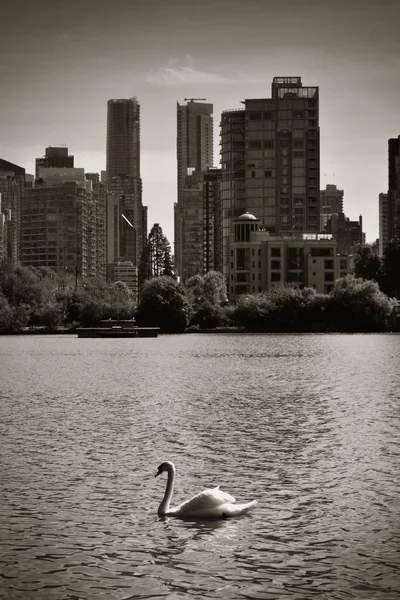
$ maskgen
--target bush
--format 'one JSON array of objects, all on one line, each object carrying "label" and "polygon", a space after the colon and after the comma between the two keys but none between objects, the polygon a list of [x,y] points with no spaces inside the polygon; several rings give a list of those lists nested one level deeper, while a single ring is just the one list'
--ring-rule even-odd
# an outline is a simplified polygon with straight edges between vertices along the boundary
[{"label": "bush", "polygon": [[188,305],[183,286],[170,276],[153,277],[144,283],[140,300],[136,316],[138,326],[159,327],[162,333],[180,333],[184,332],[188,323]]},{"label": "bush", "polygon": [[202,329],[215,329],[215,328],[226,324],[227,320],[227,316],[225,310],[219,306],[216,306],[206,301],[193,315],[190,320],[190,326],[196,326]]}]

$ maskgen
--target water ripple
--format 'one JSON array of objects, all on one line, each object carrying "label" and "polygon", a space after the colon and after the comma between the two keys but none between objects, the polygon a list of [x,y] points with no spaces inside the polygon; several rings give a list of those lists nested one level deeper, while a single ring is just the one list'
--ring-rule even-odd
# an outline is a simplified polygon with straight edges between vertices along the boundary
[{"label": "water ripple", "polygon": [[[399,408],[400,368],[398,362],[400,335],[347,335],[192,335],[133,340],[77,340],[74,336],[12,337],[2,339],[0,373],[3,384],[0,393],[1,476],[0,511],[0,597],[9,600],[102,600],[207,598],[212,599],[331,599],[394,600],[400,597],[400,413]],[[198,522],[158,519],[156,512],[166,482],[153,477],[157,465],[168,458],[177,463],[176,503],[205,487],[219,484],[241,500],[259,499],[258,507],[249,515],[232,521]]]}]

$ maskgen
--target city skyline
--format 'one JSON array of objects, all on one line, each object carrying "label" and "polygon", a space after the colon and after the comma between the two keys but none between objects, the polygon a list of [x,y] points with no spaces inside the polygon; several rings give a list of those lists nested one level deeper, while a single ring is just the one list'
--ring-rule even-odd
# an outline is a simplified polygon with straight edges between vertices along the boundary
[{"label": "city skyline", "polygon": [[149,207],[149,223],[159,222],[172,245],[173,239],[173,208],[176,198],[176,102],[183,102],[185,97],[203,97],[214,106],[214,154],[218,158],[220,114],[224,109],[241,108],[240,100],[269,96],[270,81],[276,76],[298,76],[320,88],[321,164],[321,190],[329,182],[344,190],[345,214],[353,219],[362,213],[368,242],[378,238],[378,195],[387,191],[387,140],[399,135],[398,98],[400,85],[398,76],[400,42],[396,33],[396,3],[387,0],[373,6],[358,1],[338,2],[332,7],[326,3],[310,1],[305,8],[292,1],[281,2],[278,6],[269,2],[219,2],[216,7],[207,1],[200,5],[177,1],[171,6],[157,1],[139,5],[120,0],[107,8],[89,0],[84,3],[71,2],[66,8],[61,2],[43,2],[40,13],[32,13],[22,1],[7,8],[8,25],[0,42],[3,88],[7,90],[0,100],[1,122],[0,156],[25,168],[28,173],[34,173],[34,162],[46,146],[57,146],[64,142],[75,156],[75,164],[88,172],[104,170],[106,165],[106,113],[108,99],[137,97],[142,110],[141,163],[143,186],[143,203]]}]

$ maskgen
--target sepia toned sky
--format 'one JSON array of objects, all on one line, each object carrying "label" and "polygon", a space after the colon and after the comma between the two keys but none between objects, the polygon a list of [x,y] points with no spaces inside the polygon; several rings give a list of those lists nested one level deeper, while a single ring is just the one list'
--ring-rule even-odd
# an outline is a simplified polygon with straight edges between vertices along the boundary
[{"label": "sepia toned sky", "polygon": [[218,142],[220,114],[223,109],[241,107],[240,101],[252,97],[269,97],[273,76],[302,76],[303,84],[320,86],[321,186],[332,182],[344,190],[345,213],[353,220],[362,214],[368,242],[378,238],[378,193],[387,190],[387,139],[400,135],[400,38],[398,34],[400,7],[398,0],[200,0],[115,0],[106,3],[96,0],[42,0],[38,2],[14,0],[2,8],[2,34],[0,38],[0,157],[23,166],[30,173],[34,173],[34,158],[43,155],[45,146],[66,144],[75,158],[75,166],[98,172],[105,168],[106,105],[108,99],[137,96],[141,105],[141,167],[143,182],[143,201],[149,208],[149,229],[154,222],[159,222],[171,243],[173,239],[173,204],[176,199],[176,101],[183,102],[185,97],[205,98],[214,104],[215,134],[215,165],[219,165]]}]

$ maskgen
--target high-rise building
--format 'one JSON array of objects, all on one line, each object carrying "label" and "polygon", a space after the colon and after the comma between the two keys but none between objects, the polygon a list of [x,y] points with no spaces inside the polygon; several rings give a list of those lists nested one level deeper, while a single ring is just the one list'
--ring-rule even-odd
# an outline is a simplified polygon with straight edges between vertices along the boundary
[{"label": "high-rise building", "polygon": [[389,139],[388,144],[388,241],[395,237],[400,238],[400,136],[396,138]]},{"label": "high-rise building", "polygon": [[121,177],[140,178],[140,104],[136,98],[128,99],[112,99],[107,102],[107,138],[106,165],[107,181],[110,185],[113,177]]},{"label": "high-rise building", "polygon": [[243,102],[244,108],[223,111],[221,119],[222,207],[223,231],[223,272],[227,274],[229,266],[229,243],[233,220],[247,210],[257,215],[261,226],[272,233],[285,234],[292,232],[319,232],[320,147],[319,140],[319,87],[304,87],[300,77],[274,77],[271,98],[247,99]]},{"label": "high-rise building", "polygon": [[5,255],[14,266],[20,261],[21,239],[21,199],[24,192],[25,184],[25,169],[19,166],[4,160],[0,158],[0,192],[2,199],[2,211],[7,213],[7,235],[5,241]]},{"label": "high-rise building", "polygon": [[181,256],[181,266],[180,275],[182,283],[186,284],[190,277],[204,274],[211,270],[222,271],[222,230],[220,192],[221,170],[216,168],[211,168],[206,171],[196,171],[185,177],[180,212],[180,218],[176,226],[180,228],[181,247],[185,250]]},{"label": "high-rise building", "polygon": [[35,176],[36,179],[39,179],[39,168],[48,168],[52,167],[57,168],[74,168],[74,156],[68,154],[68,148],[64,146],[60,147],[47,147],[45,150],[45,156],[36,159]]},{"label": "high-rise building", "polygon": [[175,225],[174,238],[174,258],[177,275],[182,278],[185,269],[184,260],[190,260],[187,253],[191,253],[191,248],[186,246],[182,234],[184,226],[185,198],[186,178],[194,172],[206,172],[208,168],[213,167],[213,105],[196,99],[187,99],[186,105],[177,104],[177,201],[174,207],[174,221]]},{"label": "high-rise building", "polygon": [[333,214],[339,214],[344,212],[343,205],[343,201],[344,191],[337,188],[337,186],[333,184],[327,184],[325,189],[320,191],[320,232],[324,231],[327,222]]},{"label": "high-rise building", "polygon": [[96,252],[98,247],[104,246],[98,238],[102,232],[97,230],[97,202],[92,190],[92,181],[86,179],[83,169],[50,167],[40,168],[38,181],[41,183],[32,188],[25,189],[21,206],[21,228],[22,232],[21,261],[23,265],[36,267],[47,266],[59,274],[71,273],[76,277],[101,276],[105,273],[105,265],[101,263],[101,251],[98,256]]},{"label": "high-rise building", "polygon": [[380,193],[379,196],[379,256],[383,257],[385,249],[387,245],[389,240],[388,217],[388,193]]},{"label": "high-rise building", "polygon": [[[107,274],[112,280],[116,272],[114,262],[125,263],[131,263],[134,268],[138,267],[147,236],[147,208],[142,205],[142,181],[140,175],[140,104],[136,98],[109,100],[107,106],[107,156],[106,161],[107,213],[106,221],[107,225]],[[104,173],[101,180],[104,181]]]}]

